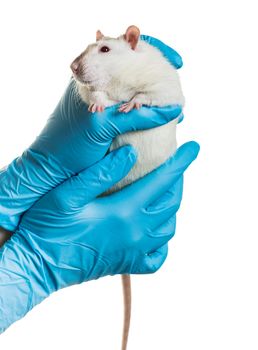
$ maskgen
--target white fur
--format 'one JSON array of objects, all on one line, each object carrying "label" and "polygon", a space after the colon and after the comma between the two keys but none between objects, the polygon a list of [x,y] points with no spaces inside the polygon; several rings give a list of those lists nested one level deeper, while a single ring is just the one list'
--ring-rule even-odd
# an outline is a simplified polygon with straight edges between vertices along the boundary
[{"label": "white fur", "polygon": [[[89,105],[94,103],[99,105],[110,106],[118,103],[132,101],[151,106],[184,105],[184,100],[178,75],[176,70],[167,60],[158,49],[141,40],[139,41],[135,50],[132,50],[129,44],[121,37],[117,39],[105,38],[89,46],[82,55],[83,72],[79,82],[77,78],[78,91],[82,99]],[[111,146],[111,150],[115,149],[125,144],[131,144],[138,150],[138,158],[137,163],[127,176],[112,188],[110,192],[118,190],[154,169],[171,156],[176,151],[176,128],[177,120],[176,120],[159,127],[143,131],[132,132],[117,136],[114,140]],[[106,53],[101,52],[100,48],[106,45],[112,50]],[[91,82],[85,85],[82,81]]]}]

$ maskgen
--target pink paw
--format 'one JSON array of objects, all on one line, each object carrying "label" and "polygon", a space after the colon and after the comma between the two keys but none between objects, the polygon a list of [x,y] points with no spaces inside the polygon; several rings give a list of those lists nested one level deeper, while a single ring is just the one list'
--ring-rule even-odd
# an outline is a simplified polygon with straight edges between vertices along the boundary
[{"label": "pink paw", "polygon": [[122,104],[119,109],[119,112],[127,113],[133,109],[135,108],[136,109],[140,109],[142,105],[142,104],[137,102],[131,101],[128,102],[123,104]]},{"label": "pink paw", "polygon": [[92,104],[88,107],[88,111],[93,112],[91,113],[99,112],[103,112],[105,108],[104,106],[95,104],[94,102],[93,104]]}]

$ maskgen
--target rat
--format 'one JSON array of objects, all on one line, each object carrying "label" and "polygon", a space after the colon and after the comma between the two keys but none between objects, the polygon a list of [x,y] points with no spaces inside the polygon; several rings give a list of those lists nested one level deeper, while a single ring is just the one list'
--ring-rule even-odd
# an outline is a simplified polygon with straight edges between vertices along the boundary
[{"label": "rat", "polygon": [[[88,111],[102,113],[105,108],[118,104],[118,110],[122,113],[129,113],[133,109],[140,109],[143,105],[163,107],[170,105],[184,105],[184,98],[178,74],[175,68],[157,48],[140,39],[140,29],[134,25],[128,27],[125,33],[117,38],[113,38],[103,35],[99,29],[96,33],[96,42],[91,44],[72,62],[71,67],[79,96],[88,106]],[[168,159],[176,151],[176,128],[178,118],[162,126],[146,130],[129,132],[118,136],[114,139],[110,147],[110,151],[127,144],[131,144],[137,151],[138,155],[136,163],[127,176],[120,181],[103,195],[108,195],[123,188],[156,168]],[[124,323],[122,343],[122,350],[126,350],[130,325],[131,307],[131,284],[130,275],[122,275],[124,298]]]}]

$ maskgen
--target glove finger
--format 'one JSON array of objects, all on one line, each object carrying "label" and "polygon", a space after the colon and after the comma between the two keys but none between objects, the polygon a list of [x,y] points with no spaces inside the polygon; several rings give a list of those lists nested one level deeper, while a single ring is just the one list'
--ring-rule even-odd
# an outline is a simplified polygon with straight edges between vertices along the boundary
[{"label": "glove finger", "polygon": [[156,200],[149,205],[146,209],[146,212],[151,213],[159,213],[163,210],[167,208],[172,206],[179,205],[182,199],[183,185],[183,174],[173,185],[172,187],[168,189],[165,193]]},{"label": "glove finger", "polygon": [[153,46],[159,49],[163,54],[169,61],[174,67],[178,69],[182,67],[183,63],[182,58],[175,50],[168,46],[158,39],[155,38],[150,36],[145,35],[141,35],[140,38],[148,43]]},{"label": "glove finger", "polygon": [[146,248],[147,246],[150,252],[156,251],[159,247],[160,247],[168,243],[173,237],[175,233],[176,227],[176,215],[173,215],[164,222],[154,230],[150,232],[148,232],[146,240]]},{"label": "glove finger", "polygon": [[145,211],[150,229],[156,231],[159,226],[168,221],[171,217],[175,215],[179,208],[181,203],[183,190],[183,176],[181,176],[177,182],[157,200],[147,207]]},{"label": "glove finger", "polygon": [[153,273],[155,272],[162,266],[166,259],[168,252],[168,246],[166,243],[155,251],[151,253],[144,256],[143,260],[140,264],[140,267],[138,264],[138,271],[134,272],[138,274],[140,274],[138,273],[145,274]]},{"label": "glove finger", "polygon": [[110,153],[100,161],[89,168],[72,177],[50,193],[54,194],[55,202],[59,204],[59,207],[72,209],[80,208],[88,203],[107,190],[127,175],[135,163],[137,157],[134,148],[130,146],[124,146]]},{"label": "glove finger", "polygon": [[[179,117],[182,111],[181,106],[177,105],[171,105],[173,106],[159,107],[150,107],[142,106],[140,110],[134,109],[128,113],[123,113],[119,112],[117,108],[109,107],[113,108],[112,113],[108,113],[108,116],[106,116],[105,120],[108,124],[107,127],[109,132],[101,137],[110,140],[110,136],[113,138],[123,133],[132,131],[149,129],[150,128],[157,127],[174,120]],[[107,111],[110,109],[108,107]]]},{"label": "glove finger", "polygon": [[170,158],[163,164],[161,166],[145,176],[129,186],[124,188],[119,194],[124,198],[128,199],[132,206],[140,208],[147,208],[152,203],[159,199],[163,194],[169,190],[182,175],[187,168],[197,156],[199,151],[199,146],[196,142],[193,141],[186,143],[178,149],[174,156]]},{"label": "glove finger", "polygon": [[176,229],[176,215],[174,215],[169,218],[153,231],[152,237],[159,238],[157,237],[163,238],[163,240],[162,244],[168,243],[168,241],[172,239],[174,236]]}]

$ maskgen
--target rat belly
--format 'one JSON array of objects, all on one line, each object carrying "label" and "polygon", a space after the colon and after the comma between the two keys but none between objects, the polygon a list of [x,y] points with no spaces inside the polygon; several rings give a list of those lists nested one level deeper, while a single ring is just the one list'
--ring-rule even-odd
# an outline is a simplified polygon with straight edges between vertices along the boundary
[{"label": "rat belly", "polygon": [[116,137],[113,142],[110,148],[111,151],[124,145],[131,144],[137,151],[138,155],[137,162],[127,176],[120,181],[107,192],[111,193],[119,190],[125,186],[131,183],[155,169],[169,158],[176,150],[176,125],[178,120],[176,119],[162,126],[151,129],[141,131],[125,133]]}]

